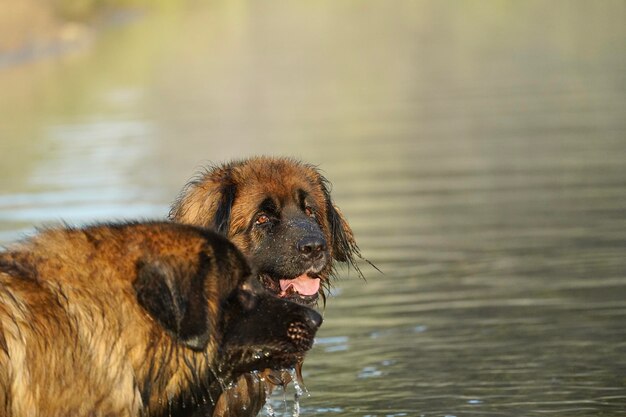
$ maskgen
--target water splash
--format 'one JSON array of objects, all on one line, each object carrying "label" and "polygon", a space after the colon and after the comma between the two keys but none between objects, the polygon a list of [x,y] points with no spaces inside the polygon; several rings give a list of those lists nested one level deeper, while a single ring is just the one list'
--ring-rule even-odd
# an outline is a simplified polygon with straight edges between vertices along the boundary
[{"label": "water splash", "polygon": [[304,384],[303,385],[302,380],[299,375],[295,368],[290,368],[292,369],[287,370],[291,377],[297,394],[301,396],[306,393],[308,397],[310,394],[308,390]]},{"label": "water splash", "polygon": [[260,378],[260,380],[263,385],[265,393],[265,398],[266,400],[264,406],[266,412],[269,417],[276,417],[276,414],[270,402],[270,395],[271,395],[268,384],[265,383],[265,379],[264,378]]},{"label": "water splash", "polygon": [[299,397],[297,393],[294,396],[294,401],[293,412],[292,416],[295,417],[299,417],[300,415],[300,410]]},{"label": "water splash", "polygon": [[218,384],[219,384],[222,391],[224,392],[228,390],[229,388],[226,384],[223,378],[219,377],[217,377]]},{"label": "water splash", "polygon": [[304,392],[300,384],[297,372],[294,367],[288,370],[291,377],[294,387],[295,392],[294,396],[293,417],[300,417],[300,408],[299,399],[303,396]]},{"label": "water splash", "polygon": [[281,387],[282,391],[282,399],[285,411],[288,407],[287,404],[287,393],[286,386],[283,386]]}]

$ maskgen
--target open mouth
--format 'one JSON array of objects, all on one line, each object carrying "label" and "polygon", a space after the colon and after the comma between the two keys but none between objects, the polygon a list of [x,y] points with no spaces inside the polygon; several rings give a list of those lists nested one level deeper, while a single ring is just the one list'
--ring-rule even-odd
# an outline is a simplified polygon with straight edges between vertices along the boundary
[{"label": "open mouth", "polygon": [[296,277],[289,279],[282,279],[276,280],[265,274],[260,276],[261,281],[265,287],[279,297],[304,305],[309,306],[315,305],[319,297],[319,293],[321,282],[320,277],[310,272],[306,272]]}]

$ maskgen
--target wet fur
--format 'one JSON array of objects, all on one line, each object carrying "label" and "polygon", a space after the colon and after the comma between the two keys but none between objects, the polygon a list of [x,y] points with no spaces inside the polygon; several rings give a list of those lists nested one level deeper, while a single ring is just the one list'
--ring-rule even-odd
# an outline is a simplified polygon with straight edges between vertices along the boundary
[{"label": "wet fur", "polygon": [[[82,229],[63,228],[47,230],[0,253],[0,415],[8,417],[89,416],[157,416],[174,415],[199,406],[210,409],[226,384],[243,373],[256,369],[291,366],[301,358],[310,345],[320,317],[311,310],[266,294],[250,276],[250,269],[240,252],[223,237],[200,228],[164,222],[96,225]],[[273,316],[271,320],[253,320],[260,315],[259,308]],[[305,330],[305,336],[290,330],[295,327]],[[257,353],[267,353],[267,357],[259,362]]]}]

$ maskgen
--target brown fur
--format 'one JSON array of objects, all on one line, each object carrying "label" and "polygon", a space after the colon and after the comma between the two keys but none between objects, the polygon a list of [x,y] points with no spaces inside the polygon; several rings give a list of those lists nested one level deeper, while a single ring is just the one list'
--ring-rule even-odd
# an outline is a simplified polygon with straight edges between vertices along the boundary
[{"label": "brown fur", "polygon": [[[325,300],[325,291],[330,285],[330,278],[333,274],[335,261],[349,263],[361,274],[354,258],[360,256],[352,231],[341,212],[331,199],[328,182],[315,166],[288,158],[254,157],[211,168],[186,185],[170,212],[170,219],[179,222],[211,227],[231,239],[240,250],[253,261],[260,256],[276,257],[278,254],[268,250],[261,233],[251,226],[263,202],[270,197],[285,213],[287,209],[294,211],[298,206],[298,195],[303,191],[315,212],[315,218],[328,245],[327,263],[319,275],[321,282],[320,294]],[[240,378],[235,388],[223,394],[218,401],[213,417],[224,416],[237,417],[256,416],[265,401],[266,392],[270,392],[276,384],[287,384],[290,380],[289,374],[265,371],[265,385],[249,375]],[[277,293],[276,282],[260,273],[259,278],[267,288]],[[282,252],[283,257],[292,256],[286,252]],[[205,411],[206,416],[212,415]]]},{"label": "brown fur", "polygon": [[[280,352],[291,348],[291,356],[276,356],[276,367],[288,366],[300,358],[311,342],[289,333],[286,328],[317,317],[294,303],[275,305],[277,299],[254,290],[255,281],[249,281],[250,270],[238,250],[223,238],[199,228],[168,223],[134,223],[119,225],[103,225],[80,229],[51,229],[0,254],[0,415],[8,417],[115,416],[167,415],[207,402],[220,393],[222,384],[256,368],[247,344],[255,346],[256,352]],[[248,313],[258,315],[254,310],[257,301],[276,310],[293,309],[273,333],[284,335],[267,340],[263,322],[252,323],[260,328],[260,336],[246,334],[238,317]]]}]

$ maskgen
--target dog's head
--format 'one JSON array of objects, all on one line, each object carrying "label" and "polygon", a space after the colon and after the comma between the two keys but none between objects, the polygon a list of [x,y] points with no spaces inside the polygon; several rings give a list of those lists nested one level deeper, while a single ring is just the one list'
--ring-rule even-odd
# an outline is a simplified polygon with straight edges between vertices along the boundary
[{"label": "dog's head", "polygon": [[[170,224],[172,230],[160,231],[158,242],[152,241],[150,252],[136,263],[136,276],[133,285],[138,302],[165,332],[179,344],[196,351],[213,352],[212,364],[221,379],[235,378],[241,373],[268,368],[277,369],[295,366],[312,346],[314,335],[322,320],[320,315],[313,310],[275,297],[265,291],[254,277],[244,257],[238,249],[225,238],[205,229],[188,226]],[[172,238],[163,237],[169,233]]]},{"label": "dog's head", "polygon": [[323,321],[321,316],[314,310],[296,303],[281,299],[269,294],[256,279],[251,278],[240,284],[225,303],[222,324],[223,339],[220,354],[220,372],[229,375],[239,375],[251,369],[260,370],[268,368],[277,370],[294,367],[303,360],[305,352],[312,347],[315,333]]},{"label": "dog's head", "polygon": [[315,305],[319,294],[324,295],[333,271],[334,261],[349,263],[357,269],[354,257],[360,254],[349,225],[331,199],[328,182],[314,166],[286,158],[257,157],[230,163],[210,169],[186,185],[170,212],[170,220],[209,227],[230,238],[250,259],[257,269],[259,279],[266,289],[283,298],[304,304]]}]

